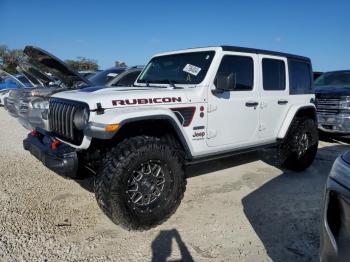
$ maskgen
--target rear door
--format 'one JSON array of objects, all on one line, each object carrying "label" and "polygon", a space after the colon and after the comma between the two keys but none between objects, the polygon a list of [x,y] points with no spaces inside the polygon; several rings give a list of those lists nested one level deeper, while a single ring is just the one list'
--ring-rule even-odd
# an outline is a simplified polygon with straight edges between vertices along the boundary
[{"label": "rear door", "polygon": [[267,55],[259,55],[259,62],[261,70],[260,79],[262,88],[261,89],[261,97],[260,128],[259,137],[265,139],[276,138],[280,127],[287,113],[291,101],[289,101],[289,86],[288,65],[286,58]]},{"label": "rear door", "polygon": [[233,91],[225,91],[221,93],[215,92],[215,80],[213,81],[208,94],[208,118],[207,143],[209,147],[224,146],[231,148],[247,146],[256,143],[259,124],[259,104],[260,100],[258,84],[258,72],[257,68],[258,62],[258,56],[253,54],[230,52],[223,52],[220,64],[216,75],[227,76],[233,73],[235,80],[236,86]]}]

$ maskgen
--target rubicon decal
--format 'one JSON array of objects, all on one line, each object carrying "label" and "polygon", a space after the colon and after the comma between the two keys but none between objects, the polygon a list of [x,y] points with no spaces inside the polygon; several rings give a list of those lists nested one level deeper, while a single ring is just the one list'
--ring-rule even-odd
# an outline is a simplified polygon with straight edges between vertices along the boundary
[{"label": "rubicon decal", "polygon": [[120,106],[129,105],[138,105],[153,104],[172,103],[182,102],[182,98],[180,97],[164,97],[162,98],[146,98],[132,99],[116,100],[112,100],[113,107],[114,106],[115,106],[122,105]]}]

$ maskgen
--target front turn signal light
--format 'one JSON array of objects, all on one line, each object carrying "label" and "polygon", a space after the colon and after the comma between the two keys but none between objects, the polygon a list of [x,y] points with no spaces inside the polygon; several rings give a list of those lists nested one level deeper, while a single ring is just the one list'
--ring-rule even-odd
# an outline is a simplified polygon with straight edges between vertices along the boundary
[{"label": "front turn signal light", "polygon": [[120,125],[118,124],[110,124],[106,126],[105,129],[106,132],[113,132],[117,131],[120,127]]}]

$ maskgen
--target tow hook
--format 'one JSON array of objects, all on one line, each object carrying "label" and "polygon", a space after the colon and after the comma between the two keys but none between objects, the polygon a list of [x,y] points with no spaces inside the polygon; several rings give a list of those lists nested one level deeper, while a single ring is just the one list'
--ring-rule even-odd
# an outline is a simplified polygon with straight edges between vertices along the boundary
[{"label": "tow hook", "polygon": [[37,136],[37,132],[34,128],[31,133],[32,136],[35,137]]},{"label": "tow hook", "polygon": [[54,140],[51,144],[51,149],[56,150],[58,146],[61,142],[58,140]]}]

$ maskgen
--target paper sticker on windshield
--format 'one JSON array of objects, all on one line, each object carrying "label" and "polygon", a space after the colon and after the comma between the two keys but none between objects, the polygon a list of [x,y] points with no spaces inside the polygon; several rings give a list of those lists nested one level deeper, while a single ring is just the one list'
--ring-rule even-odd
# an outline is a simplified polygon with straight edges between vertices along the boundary
[{"label": "paper sticker on windshield", "polygon": [[201,70],[202,69],[198,67],[190,64],[187,64],[183,69],[183,71],[193,75],[196,76],[198,75]]}]

